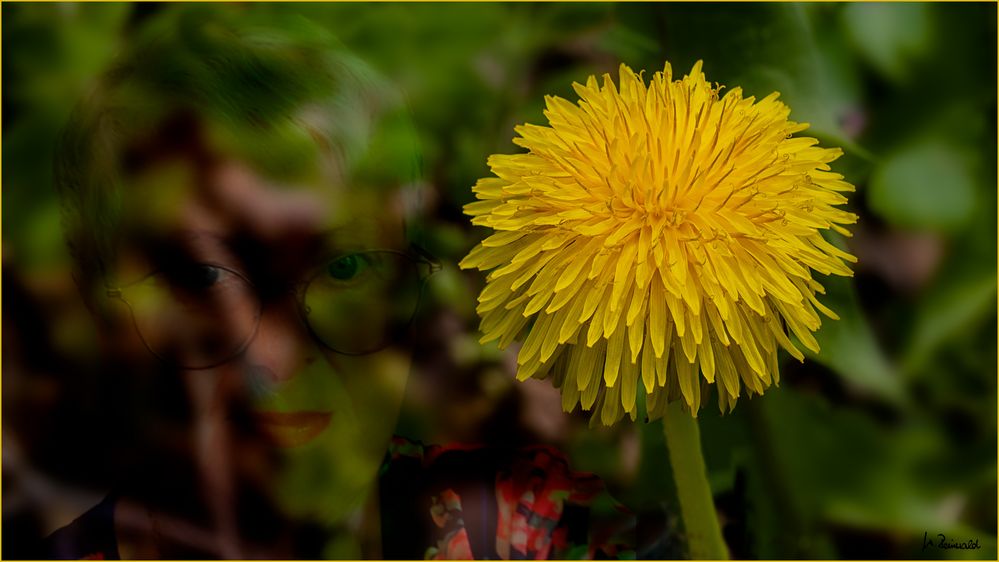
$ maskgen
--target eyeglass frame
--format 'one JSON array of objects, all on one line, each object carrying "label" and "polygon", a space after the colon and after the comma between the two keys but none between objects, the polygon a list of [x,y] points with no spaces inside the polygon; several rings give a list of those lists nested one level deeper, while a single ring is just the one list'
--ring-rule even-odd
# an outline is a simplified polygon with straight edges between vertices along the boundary
[{"label": "eyeglass frame", "polygon": [[[162,269],[155,270],[135,281],[123,286],[114,286],[105,282],[106,298],[121,300],[128,308],[134,329],[148,352],[161,362],[169,366],[190,370],[205,370],[217,367],[226,363],[243,353],[256,338],[265,305],[257,285],[244,274],[228,266],[209,262],[198,262],[202,265],[218,268],[235,275],[244,281],[250,287],[257,302],[256,315],[253,328],[240,345],[223,359],[205,366],[188,367],[169,360],[153,349],[138,325],[134,308],[125,296],[124,291],[145,281],[151,277],[163,273]],[[417,267],[421,265],[427,266],[426,274],[418,269],[419,283],[416,303],[410,316],[405,325],[407,329],[411,326],[422,303],[423,293],[430,277],[444,268],[441,261],[431,253],[417,245],[411,244],[406,250],[386,249],[373,249],[345,252],[331,259],[327,264],[348,256],[375,253],[389,253],[403,256],[411,260]],[[391,342],[387,341],[379,347],[367,351],[357,352],[347,352],[336,349],[318,336],[309,320],[305,299],[308,288],[322,272],[322,266],[318,266],[307,274],[303,280],[290,284],[287,290],[295,295],[298,314],[300,319],[309,332],[311,338],[329,351],[346,356],[361,356],[370,354],[386,349]]]}]

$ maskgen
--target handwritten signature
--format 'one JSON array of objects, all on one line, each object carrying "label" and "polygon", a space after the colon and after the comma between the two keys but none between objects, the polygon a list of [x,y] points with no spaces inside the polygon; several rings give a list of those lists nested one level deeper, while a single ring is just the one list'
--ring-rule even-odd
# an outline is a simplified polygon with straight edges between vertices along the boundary
[{"label": "handwritten signature", "polygon": [[923,546],[922,550],[924,551],[929,547],[934,547],[940,549],[952,549],[973,550],[981,548],[978,538],[970,539],[963,542],[957,542],[949,541],[943,533],[936,534],[937,541],[936,542],[929,536],[927,532],[924,532]]}]

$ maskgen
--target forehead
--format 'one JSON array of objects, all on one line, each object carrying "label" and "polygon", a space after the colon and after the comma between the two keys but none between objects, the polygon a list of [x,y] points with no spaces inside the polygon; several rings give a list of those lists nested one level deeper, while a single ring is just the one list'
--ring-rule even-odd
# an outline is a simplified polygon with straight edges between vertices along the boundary
[{"label": "forehead", "polygon": [[329,166],[319,166],[314,173],[290,179],[268,177],[246,162],[228,157],[202,164],[189,157],[177,156],[159,162],[132,175],[123,191],[122,204],[125,242],[132,233],[139,239],[173,240],[186,245],[192,238],[191,233],[207,234],[221,240],[239,240],[244,244],[277,252],[297,250],[290,245],[323,245],[335,248],[396,248],[404,246],[402,185],[378,185],[355,181]]},{"label": "forehead", "polygon": [[286,269],[288,274],[339,251],[406,248],[404,191],[413,185],[417,162],[415,139],[404,112],[372,113],[346,121],[337,119],[342,111],[328,112],[309,105],[286,117],[270,119],[262,124],[177,113],[134,135],[126,150],[120,186],[120,218],[117,242],[120,257],[147,269],[166,259],[220,260],[267,271]]},{"label": "forehead", "polygon": [[148,129],[135,131],[124,152],[126,194],[158,197],[168,207],[197,200],[215,203],[216,210],[253,217],[264,226],[286,216],[316,222],[345,222],[368,210],[389,207],[386,203],[399,199],[400,188],[414,181],[418,175],[416,137],[404,110],[378,111],[358,105],[353,112],[308,105],[287,115],[255,123],[181,111],[167,116]]}]

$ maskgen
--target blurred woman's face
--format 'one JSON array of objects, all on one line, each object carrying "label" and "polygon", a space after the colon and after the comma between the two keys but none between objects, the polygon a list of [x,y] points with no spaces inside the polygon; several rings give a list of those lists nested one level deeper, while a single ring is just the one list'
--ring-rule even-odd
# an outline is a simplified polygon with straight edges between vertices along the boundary
[{"label": "blurred woman's face", "polygon": [[[398,197],[400,185],[375,185],[349,170],[334,157],[318,156],[315,167],[281,179],[259,172],[253,163],[208,149],[199,154],[179,153],[157,157],[129,175],[122,202],[125,237],[111,284],[122,289],[113,312],[132,318],[133,328],[116,331],[116,348],[137,363],[164,365],[184,382],[193,422],[192,448],[208,493],[232,494],[234,474],[248,475],[290,515],[327,523],[339,521],[356,507],[373,481],[397,419],[409,368],[409,353],[399,340],[416,308],[421,265],[407,249]],[[274,471],[260,466],[259,458],[278,459]]]}]

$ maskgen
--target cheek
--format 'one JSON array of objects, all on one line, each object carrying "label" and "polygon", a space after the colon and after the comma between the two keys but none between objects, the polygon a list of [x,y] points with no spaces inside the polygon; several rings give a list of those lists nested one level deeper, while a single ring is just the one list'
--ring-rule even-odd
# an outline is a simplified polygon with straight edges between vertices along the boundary
[{"label": "cheek", "polygon": [[126,304],[119,300],[111,300],[102,311],[104,317],[99,325],[98,339],[104,356],[114,362],[122,362],[127,365],[133,366],[137,369],[146,367],[153,364],[157,359],[150,353],[134,325],[130,310]]},{"label": "cheek", "polygon": [[342,375],[342,379],[351,403],[352,409],[359,426],[367,429],[369,438],[378,437],[384,445],[394,428],[404,394],[410,368],[410,355],[404,351],[390,348],[376,353],[358,357],[343,356],[329,357],[330,361]]}]

